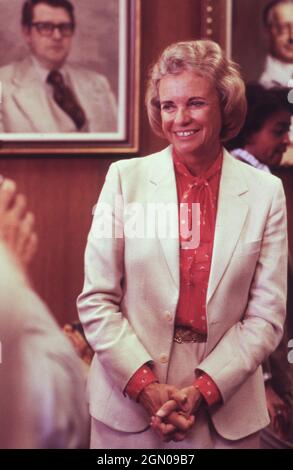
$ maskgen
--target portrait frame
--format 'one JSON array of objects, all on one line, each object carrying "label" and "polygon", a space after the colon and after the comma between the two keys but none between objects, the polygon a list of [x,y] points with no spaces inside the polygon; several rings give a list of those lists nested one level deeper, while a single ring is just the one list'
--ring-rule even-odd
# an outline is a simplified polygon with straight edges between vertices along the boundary
[{"label": "portrait frame", "polygon": [[[28,133],[0,133],[0,154],[20,155],[25,154],[72,154],[110,154],[137,153],[139,149],[139,109],[140,87],[140,54],[141,0],[119,0],[118,7],[119,11],[118,44],[118,78],[114,77],[117,81],[117,132],[96,133],[90,132],[66,134]],[[0,106],[5,93],[4,84],[0,83]]]},{"label": "portrait frame", "polygon": [[226,53],[229,58],[231,57],[232,16],[232,0],[201,0],[201,37],[204,39],[210,39],[218,43]]}]

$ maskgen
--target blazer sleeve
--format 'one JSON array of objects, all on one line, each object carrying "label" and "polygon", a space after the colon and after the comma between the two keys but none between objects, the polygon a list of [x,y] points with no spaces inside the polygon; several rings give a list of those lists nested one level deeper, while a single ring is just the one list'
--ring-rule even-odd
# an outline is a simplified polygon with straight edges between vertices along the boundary
[{"label": "blazer sleeve", "polygon": [[123,288],[124,280],[124,248],[123,225],[123,198],[118,168],[117,164],[112,164],[110,168],[98,202],[94,210],[93,222],[89,234],[85,254],[85,278],[83,290],[77,301],[80,319],[83,325],[87,338],[107,373],[117,386],[123,391],[132,375],[144,364],[153,360],[139,340],[121,308],[124,292]]},{"label": "blazer sleeve", "polygon": [[287,274],[287,237],[286,204],[281,180],[275,180],[276,182],[267,219],[264,225],[264,229],[260,252],[254,276],[251,285],[247,307],[242,320],[233,325],[223,336],[210,353],[198,367],[198,371],[204,371],[215,381],[221,393],[224,403],[235,393],[240,386],[257,368],[277,346],[281,339],[286,311]]}]

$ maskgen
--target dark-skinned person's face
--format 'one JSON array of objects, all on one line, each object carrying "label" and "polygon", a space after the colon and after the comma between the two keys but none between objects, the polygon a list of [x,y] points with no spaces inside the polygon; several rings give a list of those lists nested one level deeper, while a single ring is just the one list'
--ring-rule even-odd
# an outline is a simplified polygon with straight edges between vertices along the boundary
[{"label": "dark-skinned person's face", "polygon": [[286,110],[280,110],[280,111],[268,118],[260,130],[252,135],[246,148],[254,156],[263,163],[269,166],[276,166],[280,164],[283,155],[286,150],[289,143],[289,131],[291,120],[291,114]]},{"label": "dark-skinned person's face", "polygon": [[[52,7],[44,3],[38,3],[33,10],[33,16],[32,27],[23,27],[23,35],[32,53],[41,64],[49,70],[56,69],[63,65],[70,51],[72,43],[73,27],[70,16],[66,9],[59,7]],[[55,27],[52,31],[52,25],[60,27]]]}]

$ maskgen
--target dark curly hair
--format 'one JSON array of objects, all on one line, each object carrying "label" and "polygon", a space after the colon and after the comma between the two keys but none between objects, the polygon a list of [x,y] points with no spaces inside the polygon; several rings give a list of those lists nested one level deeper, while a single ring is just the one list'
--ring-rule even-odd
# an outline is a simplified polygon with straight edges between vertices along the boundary
[{"label": "dark curly hair", "polygon": [[230,150],[237,148],[244,148],[251,136],[260,130],[261,130],[265,123],[270,117],[283,110],[287,110],[292,116],[293,112],[293,104],[289,102],[288,98],[289,88],[276,87],[267,89],[257,83],[251,83],[246,86],[247,112],[244,124],[237,136],[226,143],[226,147]]}]

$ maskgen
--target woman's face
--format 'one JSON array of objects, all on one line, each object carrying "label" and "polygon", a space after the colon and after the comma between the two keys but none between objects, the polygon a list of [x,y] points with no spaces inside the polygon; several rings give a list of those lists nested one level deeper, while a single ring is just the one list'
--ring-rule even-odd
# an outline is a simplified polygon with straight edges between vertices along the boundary
[{"label": "woman's face", "polygon": [[281,110],[266,120],[262,128],[257,132],[251,136],[249,142],[245,148],[260,161],[270,166],[279,165],[283,155],[286,150],[289,143],[289,131],[291,120],[291,116],[289,112],[285,110]]},{"label": "woman's face", "polygon": [[177,154],[182,156],[191,155],[198,157],[203,158],[212,154],[219,149],[220,143],[220,134],[222,126],[221,111],[217,92],[209,79],[198,75],[190,71],[184,71],[177,75],[168,75],[161,79],[159,86],[159,96],[161,109],[162,129],[166,138],[174,147]]}]

